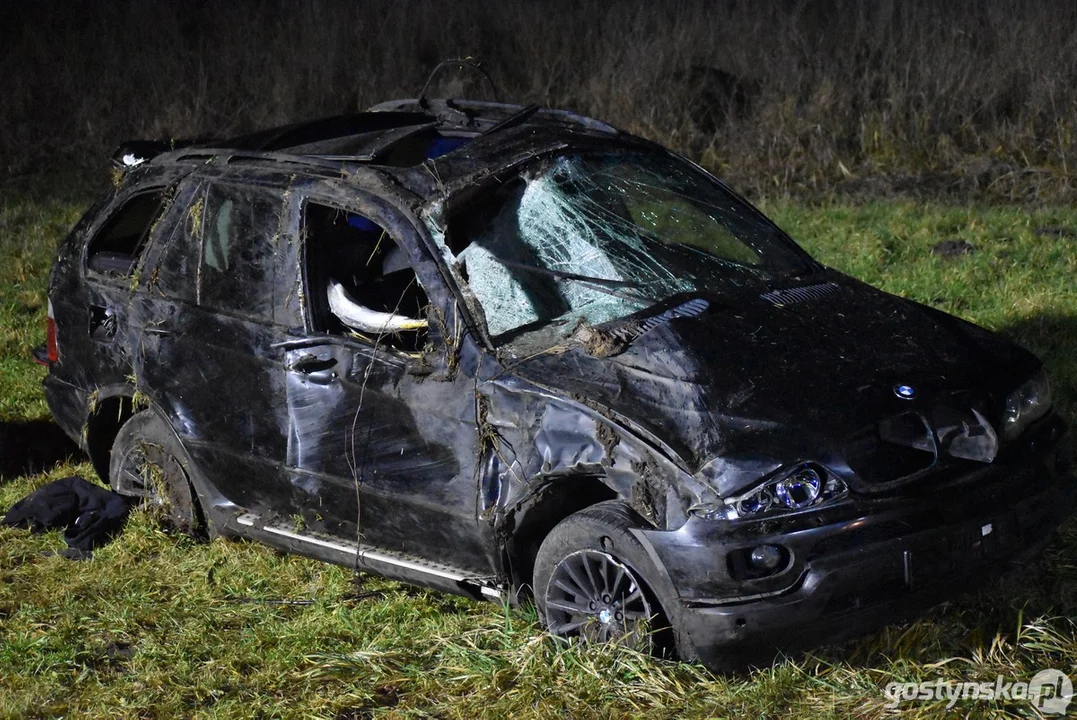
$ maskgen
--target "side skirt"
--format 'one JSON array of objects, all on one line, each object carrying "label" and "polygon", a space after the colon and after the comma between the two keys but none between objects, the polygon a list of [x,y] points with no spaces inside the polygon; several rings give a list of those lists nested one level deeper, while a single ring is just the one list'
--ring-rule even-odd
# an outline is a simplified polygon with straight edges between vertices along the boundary
[{"label": "side skirt", "polygon": [[293,528],[269,523],[254,513],[245,513],[234,516],[227,524],[227,531],[238,536],[258,541],[279,549],[337,565],[364,570],[385,577],[437,590],[470,597],[474,599],[504,603],[507,595],[494,577],[476,577],[456,568],[408,555],[366,545],[356,544],[297,531]]}]

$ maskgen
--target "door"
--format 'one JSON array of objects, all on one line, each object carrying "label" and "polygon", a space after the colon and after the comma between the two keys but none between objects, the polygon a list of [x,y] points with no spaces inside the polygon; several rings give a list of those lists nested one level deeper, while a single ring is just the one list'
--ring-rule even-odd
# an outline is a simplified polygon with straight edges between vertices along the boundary
[{"label": "door", "polygon": [[[440,329],[421,325],[446,296],[435,268],[421,254],[418,237],[408,223],[378,215],[387,211],[368,207],[363,214],[311,201],[303,209],[304,266],[303,273],[311,336],[287,342],[285,359],[289,425],[287,461],[296,509],[310,527],[350,540],[479,572],[490,570],[489,546],[477,513],[476,453],[478,449],[474,380],[464,371],[449,372]],[[379,322],[403,329],[390,332]],[[341,309],[341,297],[353,310]],[[392,236],[382,228],[394,227]]]},{"label": "door", "polygon": [[146,289],[133,309],[133,324],[139,335],[133,345],[140,388],[165,412],[200,470],[219,492],[215,503],[229,502],[263,514],[287,511],[291,499],[283,469],[288,425],[283,352],[277,346],[287,338],[284,296],[295,288],[295,279],[281,277],[289,250],[280,240],[282,226],[289,222],[280,190],[252,185],[205,182],[170,235],[153,248],[147,263]]},{"label": "door", "polygon": [[[88,353],[72,353],[85,358],[89,367],[87,387],[92,389],[127,384],[131,366],[127,341],[129,305],[143,286],[140,277],[143,253],[151,236],[159,235],[158,225],[168,223],[172,211],[167,212],[170,192],[166,186],[139,189],[122,199],[106,221],[87,243],[85,261],[87,283],[84,307],[80,307],[74,328],[64,336],[65,343],[84,342]],[[59,304],[67,299],[57,298]]]}]

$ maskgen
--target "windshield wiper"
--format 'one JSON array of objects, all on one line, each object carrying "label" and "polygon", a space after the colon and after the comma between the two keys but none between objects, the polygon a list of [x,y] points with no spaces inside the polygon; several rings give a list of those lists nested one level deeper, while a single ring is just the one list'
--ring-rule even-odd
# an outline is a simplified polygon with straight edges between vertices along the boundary
[{"label": "windshield wiper", "polygon": [[555,270],[499,259],[498,262],[506,267],[523,271],[575,281],[591,286],[595,289],[608,294],[630,300],[653,302],[653,298],[648,297],[638,292],[620,292],[612,288],[627,288],[639,291],[643,287],[637,283],[583,275],[562,271]]}]

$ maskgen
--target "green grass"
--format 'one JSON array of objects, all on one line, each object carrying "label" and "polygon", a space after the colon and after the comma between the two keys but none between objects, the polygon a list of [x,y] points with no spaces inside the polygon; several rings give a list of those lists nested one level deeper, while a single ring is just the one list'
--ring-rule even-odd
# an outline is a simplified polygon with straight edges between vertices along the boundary
[{"label": "green grass", "polygon": [[[0,528],[0,716],[440,717],[583,716],[844,718],[891,716],[881,689],[889,682],[940,678],[963,681],[1027,680],[1041,668],[1052,667],[1077,675],[1077,530],[1071,522],[1038,563],[982,592],[936,608],[917,622],[891,626],[872,636],[741,676],[715,677],[699,667],[650,660],[626,650],[565,648],[544,635],[532,611],[476,603],[349,572],[245,542],[217,541],[201,544],[162,533],[147,514],[138,511],[121,537],[82,563],[42,554],[64,547],[61,537]],[[766,210],[823,261],[870,283],[1011,334],[1046,360],[1060,408],[1072,422],[1077,408],[1077,238],[1036,234],[1036,228],[1077,226],[1071,211],[872,204],[815,208],[775,204]],[[0,420],[17,421],[48,416],[38,387],[43,372],[29,360],[29,350],[44,339],[44,288],[52,250],[82,209],[82,202],[6,200],[0,209]],[[0,509],[51,479],[75,472],[92,477],[90,466],[80,461],[40,474],[0,480]],[[1035,714],[1026,701],[960,702],[954,712],[973,717]],[[977,247],[972,255],[946,259],[929,253],[935,241],[962,238]],[[905,717],[937,716],[943,703],[906,702],[896,712]]]}]

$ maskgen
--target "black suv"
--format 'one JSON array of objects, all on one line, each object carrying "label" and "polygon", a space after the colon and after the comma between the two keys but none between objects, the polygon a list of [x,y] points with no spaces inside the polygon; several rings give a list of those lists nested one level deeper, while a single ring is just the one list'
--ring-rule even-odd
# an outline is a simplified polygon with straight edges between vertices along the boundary
[{"label": "black suv", "polygon": [[699,167],[652,143],[566,111],[455,100],[390,102],[363,113],[285,127],[227,141],[171,146],[141,142],[119,148],[116,186],[84,216],[60,250],[51,276],[46,391],[53,414],[116,491],[160,503],[183,530],[256,539],[279,548],[450,592],[512,603],[530,595],[554,635],[636,644],[723,669],[860,632],[940,599],[1040,547],[1068,512],[1072,497],[1066,427],[1051,407],[1047,383],[1037,358],[990,332],[938,311],[874,289],[817,263],[753,207]]}]

